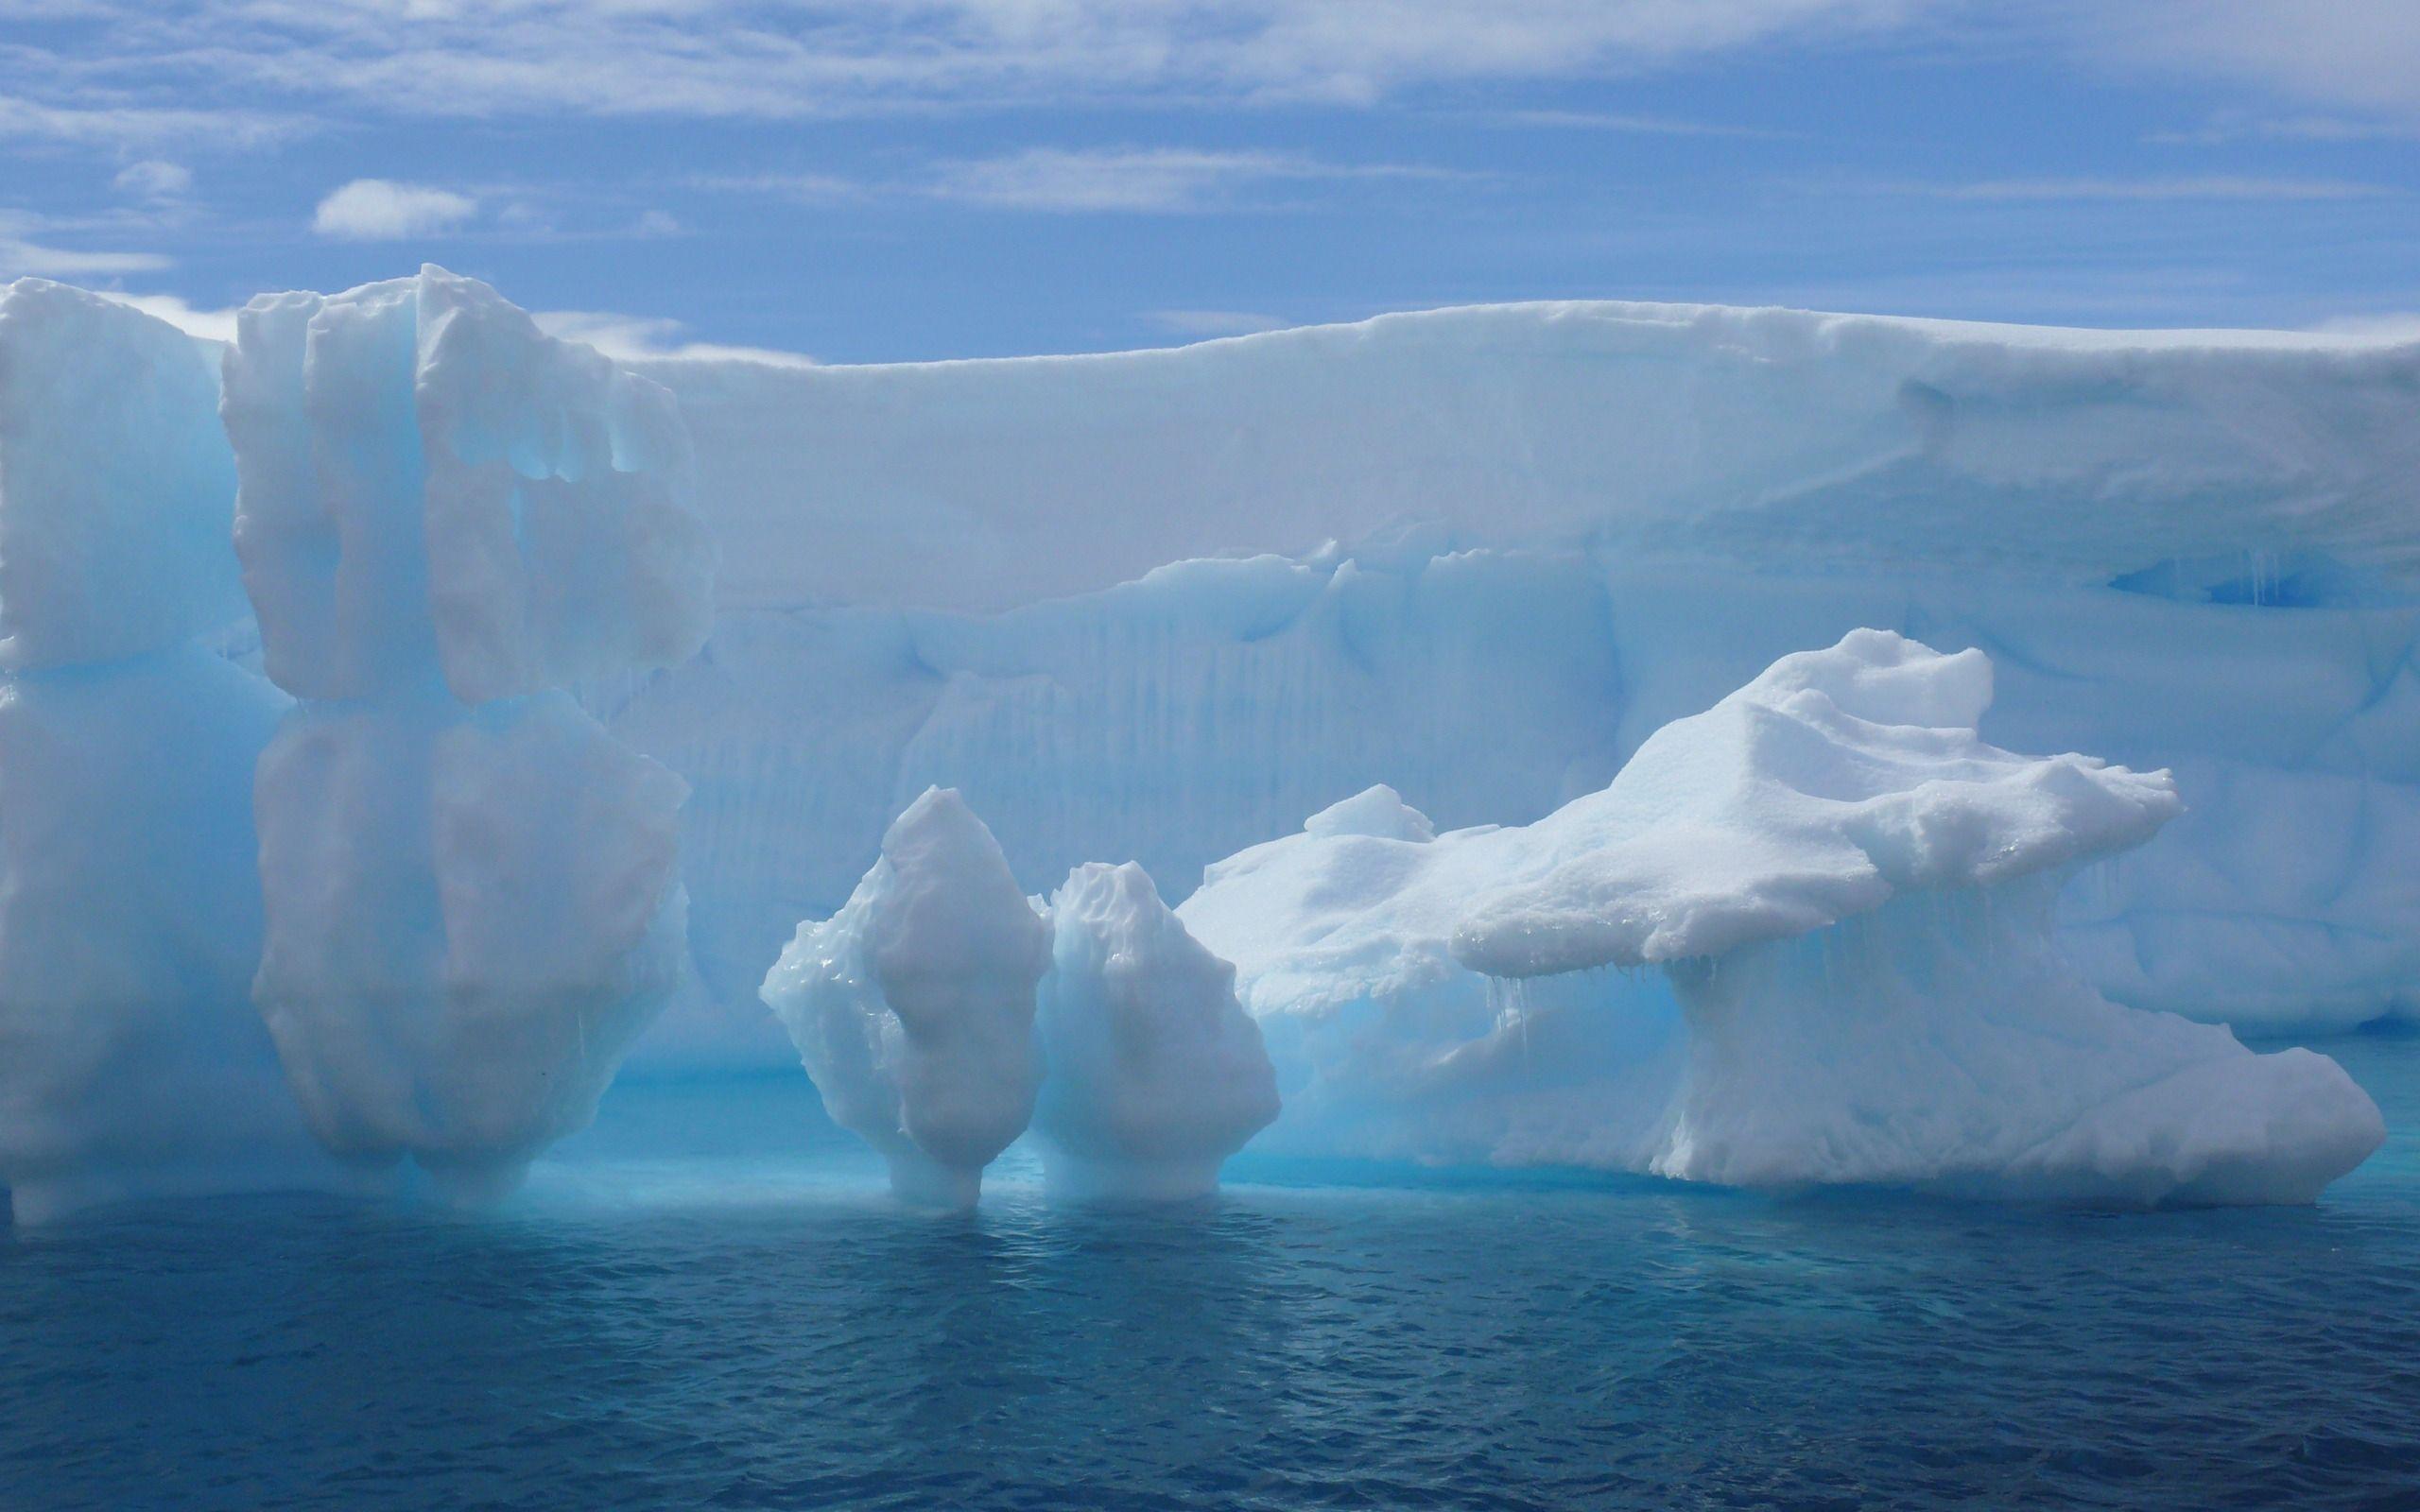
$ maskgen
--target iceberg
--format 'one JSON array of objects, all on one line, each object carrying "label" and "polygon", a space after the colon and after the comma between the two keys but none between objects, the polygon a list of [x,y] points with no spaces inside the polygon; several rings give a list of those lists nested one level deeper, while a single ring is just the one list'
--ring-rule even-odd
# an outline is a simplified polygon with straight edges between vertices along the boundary
[{"label": "iceberg", "polygon": [[804,923],[761,987],[763,998],[787,1030],[834,1122],[867,1141],[885,1158],[895,1193],[911,1202],[942,1207],[970,1207],[979,1194],[982,1170],[1026,1129],[1033,1114],[1043,1066],[1034,1033],[1037,988],[1050,959],[1050,931],[1016,883],[995,839],[956,791],[930,788],[897,817],[884,837],[879,858],[838,914]]},{"label": "iceberg", "polygon": [[269,678],[299,698],[260,756],[255,787],[265,930],[252,992],[311,1127],[330,1152],[369,1170],[410,1159],[450,1193],[476,1197],[510,1187],[538,1150],[587,1123],[629,1044],[674,995],[687,973],[686,897],[680,884],[678,816],[687,787],[674,773],[616,741],[560,686],[580,677],[651,669],[694,653],[712,618],[712,544],[692,508],[689,445],[669,395],[583,348],[554,340],[484,285],[436,269],[342,294],[266,296],[244,309],[225,362],[223,411],[238,478],[233,532]]},{"label": "iceberg", "polygon": [[[2141,845],[2181,809],[2171,780],[2073,755],[2027,758],[1984,744],[1975,730],[1992,698],[1991,662],[1975,650],[1945,655],[1889,632],[1862,630],[1826,651],[1790,655],[1712,709],[1658,730],[1607,787],[1529,825],[1436,833],[1392,794],[1375,789],[1317,816],[1304,832],[1219,863],[1178,915],[1208,947],[1238,962],[1245,993],[1305,1095],[1287,1099],[1296,1142],[1400,1157],[1587,1164],[1758,1188],[1871,1183],[1958,1194],[2145,1205],[2306,1201],[2377,1148],[2384,1129],[2376,1107],[2331,1060],[2301,1049],[2256,1056],[2221,1028],[2112,1004],[2081,979],[2059,952],[2052,923],[2059,881],[2094,857]],[[1649,986],[1606,977],[1643,969],[1662,979]]]},{"label": "iceberg", "polygon": [[1034,1120],[1049,1185],[1074,1196],[1151,1200],[1193,1196],[1216,1190],[1220,1165],[1280,1111],[1274,1074],[1257,1026],[1235,997],[1235,969],[1194,940],[1139,866],[1093,863],[1078,868],[1051,898],[1052,965],[1042,984],[1037,1019],[1047,1069]]},{"label": "iceberg", "polygon": [[0,291],[0,1195],[18,1222],[40,1223],[97,1203],[136,1197],[348,1184],[310,1141],[248,994],[263,932],[251,799],[253,767],[287,703],[275,688],[216,653],[203,639],[241,613],[233,553],[227,540],[233,469],[213,418],[216,391],[200,351],[173,328],[128,308],[54,284],[26,280]]},{"label": "iceberg", "polygon": [[[691,358],[622,365],[545,335],[490,288],[433,268],[344,293],[256,299],[223,348],[64,286],[25,280],[0,299],[0,1164],[21,1213],[132,1192],[235,1185],[245,1165],[302,1184],[386,1184],[415,1162],[458,1191],[493,1191],[587,1113],[617,1066],[770,1067],[797,1055],[759,996],[803,920],[845,914],[890,821],[930,787],[956,790],[997,837],[983,906],[1051,888],[1099,855],[1139,867],[1041,921],[1041,1030],[985,1017],[1002,1045],[1066,1033],[1064,1086],[1042,1086],[1037,1141],[1062,1172],[1163,1135],[1194,1187],[1263,1103],[1209,960],[1231,960],[1285,1102],[1262,1147],[1599,1165],[1785,1185],[1810,1143],[1821,1178],[2169,1202],[2308,1195],[2364,1132],[2325,1061],[2243,1053],[2230,1035],[2313,1035],[2419,1012],[2420,606],[2420,507],[2408,455],[2420,343],[2295,333],[2057,331],[1784,311],[1593,302],[1437,311],[1150,352],[837,369]],[[1945,1132],[1850,1078],[1758,1135],[1724,1119],[1760,1051],[1725,1062],[1717,1018],[1770,1046],[1813,1029],[1780,1003],[1841,1006],[1807,1047],[1851,1059],[1971,1052],[2004,1112]],[[1023,1123],[1040,1061],[1012,1047],[963,1098],[908,1084],[972,1064],[952,1051],[868,1063],[908,1177],[954,1202]],[[1097,1058],[1139,1022],[1199,1030],[1219,1074],[1195,1086],[1152,1058]],[[2112,1049],[2097,1071],[2028,1039],[2046,1024]],[[2066,1103],[2014,1073],[2035,1051],[2059,1066]],[[143,833],[203,837],[147,871]],[[1890,662],[1860,627],[1941,649]],[[875,980],[852,1012],[906,1022]],[[1730,763],[1737,802],[1684,780]],[[1158,1134],[1122,1112],[1156,1086]],[[1111,972],[1130,948],[1165,981]]]}]

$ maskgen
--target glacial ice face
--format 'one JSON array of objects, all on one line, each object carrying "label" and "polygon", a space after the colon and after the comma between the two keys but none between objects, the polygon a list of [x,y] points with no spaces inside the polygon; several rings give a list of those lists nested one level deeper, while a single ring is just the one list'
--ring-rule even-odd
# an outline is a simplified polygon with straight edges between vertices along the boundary
[{"label": "glacial ice face", "polygon": [[[2374,1150],[2384,1133],[2376,1108],[2329,1060],[2302,1052],[2256,1057],[2223,1030],[2112,1005],[2074,975],[2050,934],[2057,882],[2082,861],[2140,843],[2178,810],[2170,782],[2079,757],[2022,758],[1980,743],[1973,729],[1990,701],[1990,664],[1977,652],[1945,656],[1885,632],[1858,631],[1828,651],[1789,656],[1714,709],[1658,731],[1607,788],[1527,827],[1454,832],[1421,841],[1415,822],[1322,826],[1221,862],[1179,914],[1206,945],[1238,963],[1246,996],[1289,1069],[1289,1138],[1371,1154],[1588,1163],[1762,1187],[1867,1181],[1973,1194],[2139,1203],[2307,1200]],[[1665,967],[1661,988],[1593,980],[1604,968]],[[1381,815],[1383,799],[1364,794],[1353,811]]]},{"label": "glacial ice face", "polygon": [[1195,1195],[1216,1189],[1220,1165],[1279,1112],[1274,1074],[1258,1027],[1236,1001],[1235,969],[1195,941],[1140,867],[1092,863],[1078,868],[1051,898],[1052,966],[1042,984],[1037,1020],[1047,1070],[1034,1119],[1050,1186],[1074,1195],[1159,1199]]},{"label": "glacial ice face", "polygon": [[83,291],[32,278],[0,287],[0,668],[14,670],[114,661],[164,649],[240,620],[245,610],[228,535],[233,487],[233,459],[216,421],[216,383],[199,346],[173,327]]},{"label": "glacial ice face", "polygon": [[260,855],[268,922],[254,993],[313,1128],[330,1150],[353,1161],[386,1164],[406,1155],[468,1195],[510,1184],[528,1157],[588,1122],[628,1043],[678,988],[684,962],[685,900],[678,885],[679,778],[615,743],[561,693],[468,711],[439,696],[370,705],[307,704],[288,714],[259,762]]},{"label": "glacial ice face", "polygon": [[285,294],[252,301],[226,355],[223,412],[241,484],[234,527],[269,676],[302,697],[261,756],[255,791],[267,932],[253,993],[314,1132],[338,1157],[373,1167],[409,1157],[456,1192],[477,1196],[510,1186],[538,1149],[586,1123],[628,1044],[673,995],[686,972],[686,899],[679,881],[680,778],[616,741],[554,684],[579,677],[648,668],[693,652],[711,618],[711,544],[689,505],[689,446],[669,396],[586,349],[553,340],[485,286],[431,269],[333,297]]},{"label": "glacial ice face", "polygon": [[833,1121],[872,1143],[889,1163],[893,1189],[909,1200],[940,1206],[970,1206],[978,1194],[982,1169],[1024,1131],[1032,1116],[1043,1066],[1034,1035],[1037,987],[1050,960],[1050,931],[1012,878],[997,842],[955,791],[930,788],[901,815],[883,838],[881,854],[838,914],[803,923],[762,986],[763,999],[785,1025]]},{"label": "glacial ice face", "polygon": [[695,459],[673,397],[585,347],[551,338],[487,286],[428,266],[418,276],[340,293],[265,296],[246,306],[224,367],[224,417],[241,478],[234,528],[271,678],[301,697],[362,697],[411,684],[433,660],[457,698],[477,704],[629,669],[670,666],[695,654],[711,623],[715,546],[692,505]]},{"label": "glacial ice face", "polygon": [[0,1190],[12,1194],[16,1220],[35,1224],[93,1204],[130,1197],[339,1185],[343,1177],[312,1144],[248,994],[263,931],[251,798],[253,765],[285,704],[272,687],[200,647],[183,646],[115,662],[14,675],[0,682]]},{"label": "glacial ice face", "polygon": [[[1653,730],[1720,699],[1783,655],[1871,625],[1996,659],[1995,741],[2021,750],[2089,750],[2138,769],[2171,768],[2204,799],[2143,848],[2094,866],[2061,900],[2064,943],[2105,996],[2263,1033],[2312,1033],[2420,1012],[2419,872],[2391,863],[2420,828],[2420,493],[2408,456],[2420,345],[2292,333],[2064,331],[1784,311],[1587,302],[1441,310],[1141,353],[785,371],[712,360],[641,365],[677,393],[698,444],[701,501],[725,549],[724,608],[708,656],[655,679],[582,690],[614,730],[696,784],[685,824],[700,963],[718,1004],[668,1020],[643,1053],[666,1060],[774,1063],[789,1054],[756,1011],[754,989],[797,919],[838,906],[891,813],[932,782],[966,791],[1035,891],[1088,857],[1134,857],[1176,899],[1203,867],[1379,781],[1450,827],[1533,820],[1604,782]],[[2290,865],[2255,860],[2272,825],[2301,836]]]},{"label": "glacial ice face", "polygon": [[196,345],[162,321],[75,291],[29,281],[0,291],[0,1195],[19,1222],[39,1223],[95,1203],[138,1196],[342,1184],[342,1175],[312,1145],[247,994],[262,930],[251,797],[253,765],[286,702],[276,689],[193,642],[241,612],[226,529],[233,469],[215,424],[216,388]]}]

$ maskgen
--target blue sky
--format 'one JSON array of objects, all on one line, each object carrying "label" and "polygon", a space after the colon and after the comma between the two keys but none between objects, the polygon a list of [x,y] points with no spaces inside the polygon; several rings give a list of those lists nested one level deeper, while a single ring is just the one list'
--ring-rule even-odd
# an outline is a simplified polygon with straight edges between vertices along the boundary
[{"label": "blue sky", "polygon": [[134,295],[203,329],[257,290],[338,287],[435,262],[491,280],[517,301],[619,351],[743,346],[853,362],[1130,347],[1444,303],[1572,296],[1697,300],[2104,325],[2309,324],[2420,311],[2420,0],[0,0],[0,277],[35,273]]}]

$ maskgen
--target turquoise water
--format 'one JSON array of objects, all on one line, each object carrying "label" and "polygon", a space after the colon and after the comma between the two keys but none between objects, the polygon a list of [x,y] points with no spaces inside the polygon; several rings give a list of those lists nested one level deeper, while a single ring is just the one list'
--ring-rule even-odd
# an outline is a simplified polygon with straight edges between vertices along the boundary
[{"label": "turquoise water", "polygon": [[1013,1160],[972,1218],[930,1218],[890,1209],[870,1160],[823,1125],[803,1079],[616,1089],[596,1129],[562,1148],[509,1211],[477,1218],[288,1200],[150,1207],[32,1235],[0,1234],[0,1507],[13,1509],[817,1507],[2420,1507],[2420,1037],[2362,1037],[2326,1044],[2387,1108],[2391,1145],[2314,1209],[2117,1215],[1966,1207],[1865,1194],[1782,1200],[1618,1179],[1427,1177],[1240,1161],[1220,1199],[1170,1211],[1054,1209]]}]

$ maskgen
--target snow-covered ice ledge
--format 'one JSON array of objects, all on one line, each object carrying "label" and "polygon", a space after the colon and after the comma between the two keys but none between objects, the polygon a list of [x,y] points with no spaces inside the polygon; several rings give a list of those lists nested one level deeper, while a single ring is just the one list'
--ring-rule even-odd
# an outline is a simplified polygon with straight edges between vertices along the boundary
[{"label": "snow-covered ice ledge", "polygon": [[[1657,731],[1609,785],[1530,825],[1438,833],[1383,789],[1315,816],[1304,831],[1220,862],[1180,914],[1204,943],[1239,963],[1246,1000],[1270,1026],[1290,1092],[1286,1138],[1303,1146],[1400,1158],[1584,1164],[1757,1188],[1870,1183],[1967,1195],[2143,1205],[2308,1201],[2384,1139],[2378,1110],[2332,1060],[2301,1049],[2256,1056],[2223,1029],[2113,1005],[2074,974],[2051,930],[2057,881],[2077,864],[2140,844],[2180,810],[2171,780],[2078,756],[2019,757],[1978,738],[1993,679],[1980,652],[1944,655],[1888,632],[1857,630],[1829,650],[1790,655],[1713,708]],[[1655,969],[1668,993],[1603,980],[1604,969]]]}]

